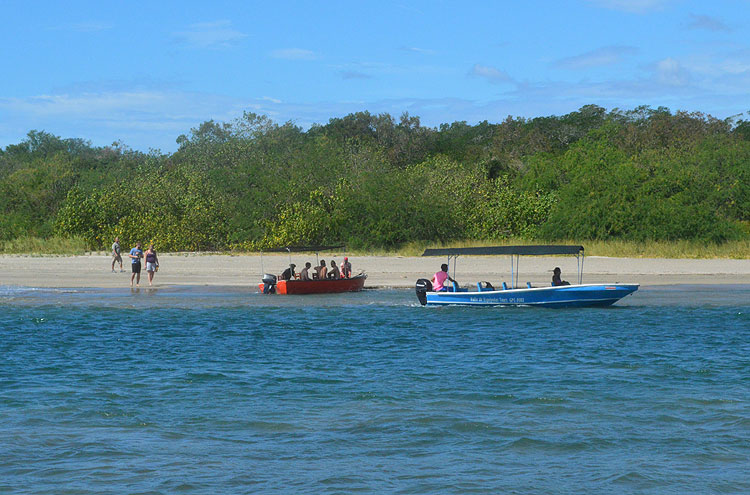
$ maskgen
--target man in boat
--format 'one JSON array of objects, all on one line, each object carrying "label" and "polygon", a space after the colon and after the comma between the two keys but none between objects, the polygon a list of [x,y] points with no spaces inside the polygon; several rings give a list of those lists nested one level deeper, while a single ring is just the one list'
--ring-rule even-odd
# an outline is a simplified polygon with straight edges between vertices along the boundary
[{"label": "man in boat", "polygon": [[561,286],[570,285],[568,281],[565,281],[561,280],[561,270],[559,267],[555,267],[553,271],[552,284],[552,286]]},{"label": "man in boat", "polygon": [[317,277],[315,277],[319,280],[324,280],[327,278],[328,268],[327,268],[325,260],[321,260],[319,265],[316,269],[316,273]]},{"label": "man in boat", "polygon": [[340,278],[340,274],[339,269],[335,261],[336,260],[331,260],[330,264],[331,268],[328,274],[328,278],[331,279],[338,279]]},{"label": "man in boat", "polygon": [[435,274],[432,280],[433,291],[438,292],[447,290],[447,287],[444,285],[447,280],[451,282],[455,283],[455,280],[451,278],[448,274],[448,264],[441,264],[441,270],[436,273]]},{"label": "man in boat", "polygon": [[341,278],[350,278],[351,276],[351,265],[349,261],[348,262],[348,257],[345,257],[343,262],[341,264],[340,274]]},{"label": "man in boat", "polygon": [[305,266],[301,271],[300,274],[300,280],[303,281],[308,281],[312,280],[309,274],[309,271],[311,267],[311,263],[306,261]]},{"label": "man in boat", "polygon": [[280,278],[287,281],[295,278],[296,274],[295,273],[295,269],[296,265],[294,264],[290,264],[288,268],[283,271]]}]

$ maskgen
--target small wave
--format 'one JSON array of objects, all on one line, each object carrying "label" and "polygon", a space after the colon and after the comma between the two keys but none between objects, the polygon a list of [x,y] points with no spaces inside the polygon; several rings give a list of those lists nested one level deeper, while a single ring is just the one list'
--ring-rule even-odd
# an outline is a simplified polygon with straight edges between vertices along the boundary
[{"label": "small wave", "polygon": [[541,397],[527,398],[523,399],[519,399],[515,401],[518,404],[559,404],[567,402],[567,399],[558,397],[539,396]]},{"label": "small wave", "polygon": [[293,424],[283,422],[263,421],[257,420],[248,422],[247,426],[251,429],[261,432],[276,432],[281,433],[298,431],[300,428]]}]

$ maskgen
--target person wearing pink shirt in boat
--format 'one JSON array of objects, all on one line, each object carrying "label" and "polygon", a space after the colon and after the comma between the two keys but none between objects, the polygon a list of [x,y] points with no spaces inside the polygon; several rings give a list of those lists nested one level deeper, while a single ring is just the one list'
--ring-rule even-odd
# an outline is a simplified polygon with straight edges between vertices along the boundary
[{"label": "person wearing pink shirt in boat", "polygon": [[436,273],[435,274],[432,280],[433,291],[438,292],[447,290],[446,281],[455,282],[448,274],[448,264],[441,264],[441,270]]}]

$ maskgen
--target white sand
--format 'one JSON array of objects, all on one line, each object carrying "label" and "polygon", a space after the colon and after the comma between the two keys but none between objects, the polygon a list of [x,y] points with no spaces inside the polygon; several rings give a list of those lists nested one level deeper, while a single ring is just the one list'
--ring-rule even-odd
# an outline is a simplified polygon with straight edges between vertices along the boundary
[{"label": "white sand", "polygon": [[[662,259],[585,257],[583,283],[607,282],[638,283],[644,285],[699,284],[750,284],[750,260],[708,259]],[[110,271],[111,257],[103,253],[83,256],[32,256],[0,255],[0,285],[35,287],[130,287],[130,262],[124,258],[124,273]],[[160,270],[154,277],[154,286],[200,285],[213,286],[252,286],[258,283],[263,272],[279,273],[289,264],[287,255],[263,255],[261,268],[261,256],[254,255],[160,254]],[[417,278],[430,278],[447,259],[443,258],[406,257],[354,256],[350,258],[355,273],[364,270],[368,275],[366,287],[413,287]],[[459,258],[455,277],[463,286],[485,279],[499,287],[501,280],[510,283],[511,257],[464,256]],[[524,285],[528,281],[537,286],[550,284],[554,266],[561,266],[563,278],[572,283],[576,281],[577,265],[576,258],[571,256],[556,257],[520,257],[520,284]],[[315,262],[315,255],[292,256],[299,272],[305,261]],[[148,285],[145,269],[141,277],[141,288]],[[335,259],[339,264],[344,257],[325,255],[327,261]]]}]

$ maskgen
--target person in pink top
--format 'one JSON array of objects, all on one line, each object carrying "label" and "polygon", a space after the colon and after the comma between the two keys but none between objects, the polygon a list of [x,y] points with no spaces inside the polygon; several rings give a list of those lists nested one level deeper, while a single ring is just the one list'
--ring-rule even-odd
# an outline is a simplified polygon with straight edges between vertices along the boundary
[{"label": "person in pink top", "polygon": [[446,280],[450,281],[455,283],[455,280],[451,278],[448,274],[448,264],[441,264],[441,270],[436,273],[435,274],[432,281],[433,291],[439,292],[447,290],[447,287],[445,285]]}]

